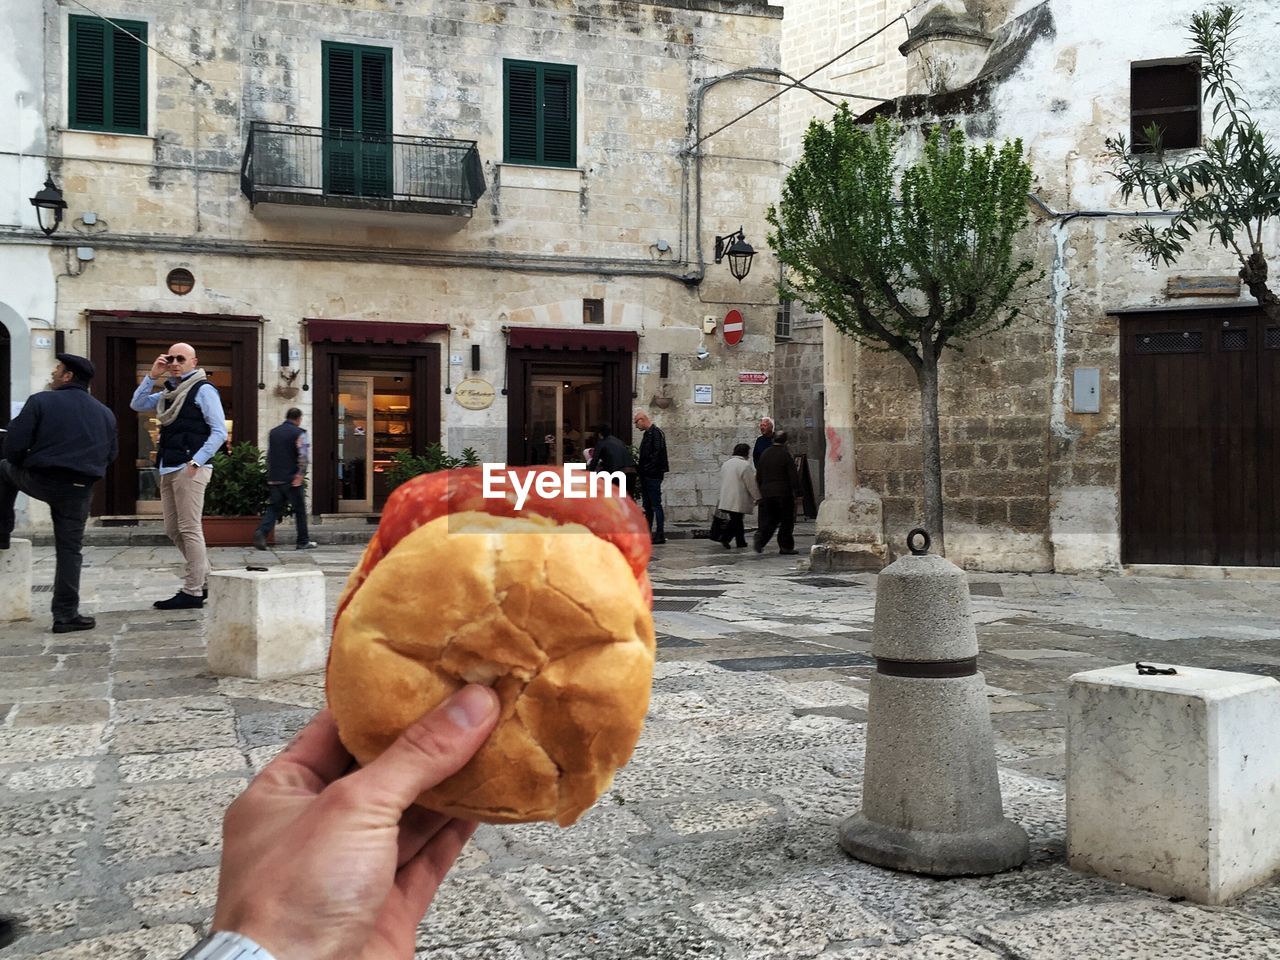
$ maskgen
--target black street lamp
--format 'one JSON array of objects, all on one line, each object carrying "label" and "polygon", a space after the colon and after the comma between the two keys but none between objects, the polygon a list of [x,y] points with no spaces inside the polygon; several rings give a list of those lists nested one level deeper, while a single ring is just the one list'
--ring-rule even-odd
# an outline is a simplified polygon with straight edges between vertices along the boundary
[{"label": "black street lamp", "polygon": [[[37,208],[37,219],[41,230],[47,236],[51,236],[58,228],[63,218],[63,212],[67,207],[62,191],[54,183],[50,174],[46,179],[44,187],[34,197],[30,199],[30,203]],[[49,215],[48,211],[52,211],[52,222],[48,222]]]},{"label": "black street lamp", "polygon": [[755,252],[753,247],[746,241],[741,225],[738,231],[723,237],[717,236],[715,243],[715,263],[720,263],[724,257],[728,256],[731,275],[740,282],[749,272]]}]

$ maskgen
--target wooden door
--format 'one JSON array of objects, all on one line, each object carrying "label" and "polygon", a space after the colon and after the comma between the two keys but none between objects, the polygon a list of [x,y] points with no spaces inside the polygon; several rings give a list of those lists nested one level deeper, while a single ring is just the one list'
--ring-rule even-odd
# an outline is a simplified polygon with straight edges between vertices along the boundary
[{"label": "wooden door", "polygon": [[1280,564],[1280,479],[1275,475],[1280,464],[1280,328],[1268,326],[1258,310],[1208,310],[1189,313],[1150,314],[1121,320],[1122,561],[1129,563],[1251,566]]}]

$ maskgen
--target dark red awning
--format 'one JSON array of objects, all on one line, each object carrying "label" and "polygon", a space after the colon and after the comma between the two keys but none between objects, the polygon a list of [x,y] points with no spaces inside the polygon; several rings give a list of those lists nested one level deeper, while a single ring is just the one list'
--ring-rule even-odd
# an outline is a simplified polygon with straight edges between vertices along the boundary
[{"label": "dark red awning", "polygon": [[638,352],[638,334],[633,331],[592,331],[576,329],[541,328],[531,327],[514,327],[509,330],[509,347],[516,348],[574,350],[617,351]]},{"label": "dark red awning", "polygon": [[341,342],[405,344],[424,340],[430,334],[450,329],[447,324],[355,321],[307,319],[305,323],[309,342]]},{"label": "dark red awning", "polygon": [[111,317],[124,320],[134,319],[139,320],[165,321],[169,320],[200,323],[219,322],[249,322],[260,323],[262,319],[261,315],[236,315],[209,313],[123,310],[108,310],[90,309],[90,317]]}]

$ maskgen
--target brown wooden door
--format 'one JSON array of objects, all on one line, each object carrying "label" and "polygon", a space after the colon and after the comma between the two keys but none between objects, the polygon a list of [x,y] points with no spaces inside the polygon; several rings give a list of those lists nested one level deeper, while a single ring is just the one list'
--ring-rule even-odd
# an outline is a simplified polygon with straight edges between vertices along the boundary
[{"label": "brown wooden door", "polygon": [[1127,563],[1251,566],[1280,564],[1280,477],[1280,327],[1269,327],[1258,310],[1208,310],[1191,313],[1150,314],[1124,318],[1121,326],[1122,560]]}]

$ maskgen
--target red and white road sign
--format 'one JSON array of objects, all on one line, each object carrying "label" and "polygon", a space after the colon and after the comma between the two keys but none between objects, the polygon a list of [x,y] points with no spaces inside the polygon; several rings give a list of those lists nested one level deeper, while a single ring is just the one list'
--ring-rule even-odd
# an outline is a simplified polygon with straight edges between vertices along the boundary
[{"label": "red and white road sign", "polygon": [[741,313],[736,310],[730,310],[726,315],[722,325],[724,340],[728,345],[736,345],[742,340],[744,326],[744,321]]}]

